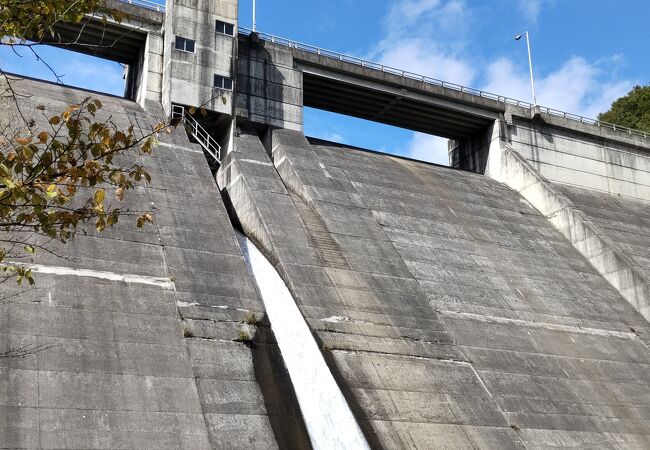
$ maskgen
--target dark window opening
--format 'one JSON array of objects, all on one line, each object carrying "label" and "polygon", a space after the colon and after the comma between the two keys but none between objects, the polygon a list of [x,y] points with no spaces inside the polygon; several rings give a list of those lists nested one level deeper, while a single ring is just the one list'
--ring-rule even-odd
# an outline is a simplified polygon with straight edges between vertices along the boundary
[{"label": "dark window opening", "polygon": [[221,89],[228,90],[232,90],[233,88],[233,80],[230,78],[224,77],[219,75],[215,75],[214,78],[214,86]]},{"label": "dark window opening", "polygon": [[216,23],[216,32],[230,36],[234,36],[234,25],[229,23],[217,20]]},{"label": "dark window opening", "polygon": [[194,53],[195,49],[195,41],[177,36],[175,40],[175,49],[187,52]]}]

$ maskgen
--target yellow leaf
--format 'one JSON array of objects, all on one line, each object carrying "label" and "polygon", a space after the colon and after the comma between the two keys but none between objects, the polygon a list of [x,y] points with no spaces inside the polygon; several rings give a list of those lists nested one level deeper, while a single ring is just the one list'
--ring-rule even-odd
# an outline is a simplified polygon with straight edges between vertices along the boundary
[{"label": "yellow leaf", "polygon": [[58,116],[54,116],[49,119],[49,123],[52,125],[58,125],[60,122],[61,118]]},{"label": "yellow leaf", "polygon": [[95,204],[99,205],[99,204],[103,203],[103,202],[105,198],[105,193],[104,189],[97,189],[95,192],[94,196],[94,200]]}]

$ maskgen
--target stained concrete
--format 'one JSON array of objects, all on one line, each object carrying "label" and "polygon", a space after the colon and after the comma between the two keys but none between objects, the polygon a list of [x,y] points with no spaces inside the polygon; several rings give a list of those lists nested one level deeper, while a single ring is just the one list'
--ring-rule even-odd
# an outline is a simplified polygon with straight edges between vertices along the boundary
[{"label": "stained concrete", "polygon": [[[0,445],[4,448],[118,448],[123,449],[306,448],[304,430],[276,344],[265,320],[263,306],[247,270],[230,221],[203,153],[180,129],[171,134],[160,134],[160,144],[150,156],[132,154],[121,162],[144,164],[153,180],[128,193],[121,205],[111,198],[113,205],[151,212],[155,222],[137,230],[134,217],[123,217],[117,226],[99,235],[91,226],[66,245],[56,245],[56,255],[38,251],[34,261],[53,273],[35,273],[36,289],[22,290],[12,281],[0,285],[0,352],[23,348],[27,354],[21,358],[0,358]],[[158,115],[146,113],[135,102],[31,80],[15,81],[15,90],[30,96],[22,101],[23,111],[34,111],[33,106],[45,104],[47,114],[54,114],[89,95],[101,100],[104,106],[98,119],[111,117],[118,128],[134,124],[137,130],[147,130],[164,116],[158,106]],[[241,330],[250,334],[251,343],[234,342]]]},{"label": "stained concrete", "polygon": [[475,174],[341,147],[313,146],[298,131],[278,130],[263,139],[244,128],[216,177],[243,229],[266,253],[285,280],[319,342],[368,439],[376,448],[513,448],[572,447],[641,448],[650,445],[650,415],[645,405],[650,397],[650,356],[647,345],[648,321],[613,288],[552,224],[517,192],[492,179]]},{"label": "stained concrete", "polygon": [[[648,231],[650,227],[650,202],[646,202],[622,197],[617,197],[602,193],[566,185],[554,185],[557,189],[571,201],[575,208],[581,212],[599,231],[609,245],[601,249],[600,259],[605,262],[618,258],[625,262],[627,269],[616,278],[613,284],[619,288],[624,296],[628,296],[642,314],[648,319],[650,318],[650,235]],[[603,264],[601,272],[606,276],[610,275],[612,264]],[[579,247],[585,252],[590,251],[594,253],[594,249],[589,249],[591,242],[586,242]]]},{"label": "stained concrete", "polygon": [[[617,235],[610,235],[607,222],[602,226],[600,220],[591,220],[588,202],[586,213],[580,204],[575,204],[566,194],[572,187],[551,182],[520,154],[504,142],[497,141],[491,146],[487,173],[491,177],[504,183],[517,191],[540,212],[589,262],[643,317],[650,321],[650,296],[648,292],[647,260],[635,258],[636,249],[631,253]],[[611,203],[613,209],[610,216],[620,209],[616,197],[601,192],[599,198],[601,203]],[[646,202],[621,198],[622,203],[632,211],[641,209]],[[636,225],[636,231],[645,229],[645,222],[642,217],[632,222],[631,226]],[[599,192],[575,188],[579,192],[589,192],[598,197]],[[632,214],[627,213],[628,220]]]}]

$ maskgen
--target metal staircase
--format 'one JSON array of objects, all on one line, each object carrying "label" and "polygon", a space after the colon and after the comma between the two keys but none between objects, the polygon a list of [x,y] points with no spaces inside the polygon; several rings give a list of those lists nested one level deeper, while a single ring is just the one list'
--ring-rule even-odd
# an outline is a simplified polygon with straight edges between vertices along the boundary
[{"label": "metal staircase", "polygon": [[187,132],[203,149],[217,164],[221,164],[221,146],[216,141],[198,122],[192,115],[186,113],[185,107],[180,105],[172,105],[172,119],[179,119],[182,121]]}]

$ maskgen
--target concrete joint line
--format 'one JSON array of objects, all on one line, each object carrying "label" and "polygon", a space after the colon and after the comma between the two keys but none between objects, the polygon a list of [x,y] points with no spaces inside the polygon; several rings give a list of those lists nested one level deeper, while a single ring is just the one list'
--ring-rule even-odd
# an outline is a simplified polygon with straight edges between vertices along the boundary
[{"label": "concrete joint line", "polygon": [[468,361],[459,360],[448,358],[424,356],[407,354],[397,353],[391,353],[379,351],[356,349],[332,348],[328,351],[346,354],[375,355],[387,356],[397,358],[402,358],[425,361],[436,361],[461,365],[471,365]]},{"label": "concrete joint line", "polygon": [[492,316],[482,315],[471,313],[448,311],[439,311],[439,314],[445,317],[456,318],[463,318],[486,323],[511,324],[540,329],[571,332],[572,333],[583,334],[606,337],[615,337],[630,340],[639,340],[635,333],[583,327],[568,325],[556,324],[545,322],[536,322],[520,319],[514,319]]},{"label": "concrete joint line", "polygon": [[287,157],[286,156],[282,156],[279,160],[276,160],[274,159],[275,166],[278,167],[282,165],[287,159]]},{"label": "concrete joint line", "polygon": [[194,153],[201,153],[201,151],[193,149],[192,148],[178,145],[171,144],[163,142],[159,142],[159,144],[158,145],[170,148],[172,148],[175,150],[181,150]]},{"label": "concrete joint line", "polygon": [[227,191],[238,182],[242,177],[241,173],[240,175],[239,173],[235,178],[230,181],[223,189],[224,189]]},{"label": "concrete joint line", "polygon": [[[194,307],[209,308],[225,310],[231,310],[243,312],[251,312],[248,309],[236,308],[226,305],[208,305],[202,304],[195,302],[188,302],[177,300],[175,304],[179,307]],[[212,320],[210,319],[189,319],[192,320]]]},{"label": "concrete joint line", "polygon": [[273,166],[273,164],[269,162],[265,162],[257,160],[251,159],[239,159],[240,162],[245,162],[258,165],[267,166]]},{"label": "concrete joint line", "polygon": [[30,268],[33,272],[65,276],[73,276],[102,279],[123,282],[129,284],[142,284],[156,286],[166,290],[175,290],[175,283],[168,277],[155,277],[132,274],[123,274],[112,272],[99,271],[88,269],[79,269],[57,266],[49,266],[37,264],[7,263],[2,266],[12,265]]},{"label": "concrete joint line", "polygon": [[478,373],[475,369],[472,364],[468,363],[467,364],[471,369],[475,376],[490,398],[494,398],[490,391],[487,387]]}]

